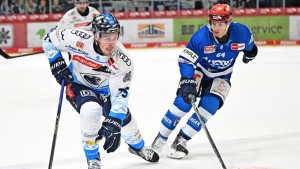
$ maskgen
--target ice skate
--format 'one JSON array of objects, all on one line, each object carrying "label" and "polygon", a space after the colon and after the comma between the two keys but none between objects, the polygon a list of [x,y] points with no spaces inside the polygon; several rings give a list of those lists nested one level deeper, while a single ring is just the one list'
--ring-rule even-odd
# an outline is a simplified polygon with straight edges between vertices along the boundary
[{"label": "ice skate", "polygon": [[166,143],[166,140],[165,140],[161,137],[158,135],[157,135],[153,142],[151,146],[154,151],[158,153],[161,153],[163,148]]},{"label": "ice skate", "polygon": [[159,155],[153,150],[149,147],[144,147],[140,150],[136,150],[133,148],[129,146],[129,152],[140,157],[149,162],[158,162],[159,160]]},{"label": "ice skate", "polygon": [[88,169],[101,169],[101,160],[99,156],[98,158],[89,160],[87,160],[88,165]]},{"label": "ice skate", "polygon": [[176,138],[172,144],[171,147],[171,151],[168,155],[169,158],[177,159],[181,159],[187,155],[188,155],[189,152],[188,151],[186,148],[186,144],[187,140],[180,134],[178,134]]}]

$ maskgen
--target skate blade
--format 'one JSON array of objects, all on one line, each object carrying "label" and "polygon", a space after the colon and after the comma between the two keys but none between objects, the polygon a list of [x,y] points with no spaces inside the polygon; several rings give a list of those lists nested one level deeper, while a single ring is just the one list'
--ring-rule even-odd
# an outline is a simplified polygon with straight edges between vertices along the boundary
[{"label": "skate blade", "polygon": [[181,159],[185,157],[187,155],[183,152],[177,151],[174,151],[170,152],[167,156],[169,157],[167,158],[177,159]]}]

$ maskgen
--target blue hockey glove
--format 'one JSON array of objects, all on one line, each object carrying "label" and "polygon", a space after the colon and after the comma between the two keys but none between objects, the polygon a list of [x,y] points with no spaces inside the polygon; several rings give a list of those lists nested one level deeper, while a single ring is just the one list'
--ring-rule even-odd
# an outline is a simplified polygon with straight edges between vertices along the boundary
[{"label": "blue hockey glove", "polygon": [[196,82],[194,78],[191,78],[181,77],[178,89],[179,96],[180,95],[186,103],[191,104],[190,98],[188,97],[192,97],[188,95],[192,95],[195,99],[197,94],[196,86]]},{"label": "blue hockey glove", "polygon": [[104,137],[106,138],[103,147],[107,152],[108,153],[113,152],[119,147],[120,143],[121,135],[120,130],[121,132],[121,120],[113,117],[108,116],[104,121],[103,120],[102,126],[98,133],[99,137],[95,140],[100,140]]},{"label": "blue hockey glove", "polygon": [[72,82],[73,80],[72,74],[68,67],[67,66],[64,59],[60,57],[61,58],[59,58],[52,62],[50,64],[51,71],[54,76],[59,84],[61,84],[62,80],[63,78],[65,82],[65,86]]},{"label": "blue hockey glove", "polygon": [[256,56],[258,52],[257,45],[256,47],[255,43],[251,51],[243,51],[244,53],[242,61],[246,64],[253,60]]}]

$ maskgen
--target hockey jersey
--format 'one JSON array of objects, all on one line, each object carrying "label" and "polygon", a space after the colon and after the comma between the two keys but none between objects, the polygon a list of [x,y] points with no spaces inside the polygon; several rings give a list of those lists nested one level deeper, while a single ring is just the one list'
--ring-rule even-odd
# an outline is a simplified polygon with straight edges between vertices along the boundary
[{"label": "hockey jersey", "polygon": [[111,96],[111,100],[112,106],[110,115],[114,117],[122,119],[126,116],[128,105],[129,90],[133,74],[133,63],[129,54],[123,45],[118,41],[112,56],[110,57],[102,55],[96,52],[94,48],[94,37],[92,31],[76,30],[67,29],[59,30],[57,29],[47,34],[47,35],[44,39],[43,47],[50,63],[62,56],[61,50],[71,54],[72,59],[69,65],[69,69],[71,70],[73,78],[74,78],[73,82],[83,85],[91,89],[97,93]]},{"label": "hockey jersey", "polygon": [[76,7],[66,12],[65,14],[58,23],[57,25],[57,29],[78,29],[91,30],[92,28],[91,21],[92,21],[94,16],[100,13],[94,8],[90,6],[87,6],[89,12],[87,16],[81,16]]},{"label": "hockey jersey", "polygon": [[227,42],[223,43],[219,43],[215,38],[210,30],[210,25],[208,24],[200,29],[194,33],[186,47],[184,48],[179,57],[179,61],[180,71],[182,77],[193,77],[195,68],[201,69],[202,72],[209,77],[213,78],[216,77],[225,76],[232,73],[235,62],[238,56],[240,51],[251,51],[253,47],[254,43],[254,39],[252,33],[247,26],[236,22],[232,22],[228,28],[229,34],[229,38]]}]

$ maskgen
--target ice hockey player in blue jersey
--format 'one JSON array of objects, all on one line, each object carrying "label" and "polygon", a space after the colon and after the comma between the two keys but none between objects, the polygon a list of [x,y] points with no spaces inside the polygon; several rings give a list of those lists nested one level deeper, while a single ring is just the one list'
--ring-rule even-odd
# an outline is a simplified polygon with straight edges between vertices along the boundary
[{"label": "ice hockey player in blue jersey", "polygon": [[[242,62],[247,63],[253,60],[257,54],[258,50],[255,44],[252,33],[247,26],[232,21],[232,12],[230,6],[226,4],[215,4],[209,12],[208,24],[203,27],[194,33],[186,47],[179,55],[178,62],[181,76],[175,100],[162,119],[159,132],[152,144],[152,148],[157,152],[160,153],[167,140],[171,133],[176,127],[181,118],[187,114],[192,109],[191,101],[189,95],[195,98],[199,97],[200,99],[198,106],[199,112],[206,123],[221,107],[225,101],[231,86],[230,80],[235,62],[240,52],[244,52]],[[192,113],[185,126],[180,129],[179,133],[171,146],[171,151],[167,156],[171,158],[180,159],[189,154],[186,144],[194,135],[200,131],[201,125],[196,113]]]},{"label": "ice hockey player in blue jersey", "polygon": [[[108,13],[103,13],[95,16],[92,21],[92,31],[88,31],[76,29],[56,29],[48,34],[44,39],[43,48],[47,56],[50,63],[51,71],[58,83],[62,84],[63,79],[67,87],[66,92],[67,99],[79,114],[80,120],[80,126],[82,143],[88,165],[88,169],[101,169],[101,163],[99,147],[99,142],[103,143],[103,149],[109,153],[113,152],[119,147],[121,136],[129,146],[129,151],[133,154],[138,156],[149,162],[157,162],[159,158],[158,154],[149,147],[144,147],[145,143],[137,124],[128,107],[128,102],[131,84],[134,71],[133,62],[128,52],[118,39],[120,35],[120,23],[115,17]],[[62,51],[71,53],[71,61],[68,67],[62,55]],[[105,118],[101,125],[101,119],[103,115]]]}]

